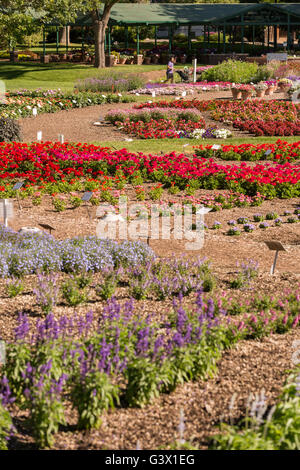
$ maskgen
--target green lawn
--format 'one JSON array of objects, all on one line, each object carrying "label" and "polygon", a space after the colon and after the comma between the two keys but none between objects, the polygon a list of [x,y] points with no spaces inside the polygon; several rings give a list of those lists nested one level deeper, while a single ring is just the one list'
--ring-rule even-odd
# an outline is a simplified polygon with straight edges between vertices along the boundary
[{"label": "green lawn", "polygon": [[[234,144],[237,145],[245,143],[259,144],[262,143],[275,143],[280,137],[257,137],[253,138],[249,137],[250,138],[230,138],[223,140],[209,139],[205,140],[189,139],[169,139],[147,140],[134,140],[131,142],[126,141],[122,142],[111,141],[99,142],[92,142],[96,145],[108,147],[113,147],[118,150],[124,148],[132,152],[139,152],[157,154],[161,152],[165,153],[174,151],[177,152],[193,152],[193,146],[206,145]],[[292,136],[290,137],[282,137],[279,139],[289,142],[294,142],[299,141],[299,136]]]},{"label": "green lawn", "polygon": [[143,72],[149,72],[157,70],[165,70],[167,65],[144,65],[138,66],[134,65],[116,66],[111,69],[107,69],[102,70],[96,69],[91,65],[85,65],[73,63],[52,63],[48,64],[32,63],[17,63],[13,64],[8,62],[0,62],[0,79],[5,82],[6,89],[11,91],[21,89],[35,89],[39,88],[48,89],[55,89],[60,88],[64,91],[73,91],[74,83],[79,79],[83,79],[89,77],[101,77],[109,75],[112,71],[117,72],[137,74]]}]

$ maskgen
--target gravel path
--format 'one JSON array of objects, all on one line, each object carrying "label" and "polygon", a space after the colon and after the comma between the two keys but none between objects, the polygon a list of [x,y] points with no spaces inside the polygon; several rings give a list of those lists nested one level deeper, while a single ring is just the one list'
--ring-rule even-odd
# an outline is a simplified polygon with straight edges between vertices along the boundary
[{"label": "gravel path", "polygon": [[38,131],[42,131],[44,141],[57,141],[59,134],[64,134],[65,141],[86,142],[115,140],[116,141],[125,141],[126,135],[118,131],[114,126],[107,124],[99,126],[94,126],[93,123],[98,121],[103,118],[106,113],[113,109],[127,109],[131,107],[133,103],[119,103],[117,104],[112,104],[92,106],[84,108],[60,111],[52,114],[42,114],[34,118],[26,118],[19,121],[21,125],[22,133],[22,138],[24,142],[36,141]]}]

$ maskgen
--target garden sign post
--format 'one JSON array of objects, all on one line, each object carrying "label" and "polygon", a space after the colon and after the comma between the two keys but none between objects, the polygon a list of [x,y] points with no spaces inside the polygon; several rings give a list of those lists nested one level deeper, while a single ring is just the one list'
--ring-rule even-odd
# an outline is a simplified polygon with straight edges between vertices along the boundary
[{"label": "garden sign post", "polygon": [[275,256],[274,261],[270,271],[271,276],[272,274],[273,276],[275,271],[278,255],[279,251],[286,251],[286,250],[280,242],[276,241],[267,241],[264,243],[268,246],[269,250],[277,252],[275,254]]}]

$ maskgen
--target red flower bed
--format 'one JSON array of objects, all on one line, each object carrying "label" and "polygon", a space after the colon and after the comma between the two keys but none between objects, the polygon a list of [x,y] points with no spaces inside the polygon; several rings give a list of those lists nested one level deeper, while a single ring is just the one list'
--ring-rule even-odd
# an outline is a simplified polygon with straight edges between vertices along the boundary
[{"label": "red flower bed", "polygon": [[233,122],[233,126],[241,130],[247,131],[252,134],[256,136],[285,136],[300,135],[300,120],[293,122],[269,121],[266,122],[262,120],[251,121],[251,120],[245,122],[237,120]]},{"label": "red flower bed", "polygon": [[198,122],[178,120],[180,121],[164,120],[165,119],[157,120],[151,119],[150,122],[145,122],[141,121],[135,122],[129,120],[131,119],[127,119],[123,122],[117,122],[114,124],[121,127],[125,132],[143,139],[153,139],[176,138],[188,137],[193,130],[200,128],[205,128],[205,122],[202,118]]},{"label": "red flower bed", "polygon": [[145,103],[135,106],[138,108],[154,108],[158,107],[175,108],[195,108],[201,111],[212,110],[211,116],[214,120],[230,124],[239,129],[248,131],[250,133],[259,136],[267,135],[272,136],[277,136],[300,135],[300,104],[295,104],[292,102],[288,102],[273,100],[268,101],[254,100],[249,100],[241,102],[233,101],[221,101],[176,100],[170,102],[164,101],[153,103]]},{"label": "red flower bed", "polygon": [[300,160],[300,141],[292,143],[288,143],[279,139],[276,143],[253,144],[229,145],[225,144],[220,146],[221,148],[216,150],[212,149],[212,145],[202,145],[194,147],[196,155],[197,155],[203,158],[216,158],[229,161],[236,160],[250,161],[271,160],[280,163],[291,162],[296,160]]},{"label": "red flower bed", "polygon": [[268,197],[295,197],[300,195],[300,167],[287,163],[283,165],[259,164],[251,168],[244,163],[237,165],[221,165],[211,160],[202,159],[196,156],[189,158],[182,154],[178,155],[174,152],[166,155],[147,155],[130,153],[125,149],[118,151],[113,151],[107,148],[84,144],[75,145],[46,142],[41,144],[7,143],[0,143],[0,178],[3,182],[1,188],[6,189],[5,184],[20,179],[24,179],[31,185],[43,185],[47,183],[64,181],[71,182],[78,178],[99,179],[104,175],[113,176],[120,171],[127,178],[139,171],[148,181],[157,181],[167,185],[174,183],[183,189],[192,179],[194,188],[219,189],[231,189],[251,196],[260,193]]},{"label": "red flower bed", "polygon": [[[149,103],[145,103],[137,104],[133,106],[136,109],[142,109],[147,108],[151,109],[162,108],[171,108],[180,109],[195,108],[201,111],[205,111],[207,110],[214,109],[217,105],[218,101],[212,100],[202,101],[194,99],[176,99],[172,101],[163,101],[165,100]],[[227,103],[229,102],[223,101],[221,103]]]}]

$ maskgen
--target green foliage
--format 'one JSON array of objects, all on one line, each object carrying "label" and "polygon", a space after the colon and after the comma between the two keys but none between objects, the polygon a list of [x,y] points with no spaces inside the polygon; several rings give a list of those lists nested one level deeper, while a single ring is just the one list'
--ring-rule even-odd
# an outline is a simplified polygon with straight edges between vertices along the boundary
[{"label": "green foliage", "polygon": [[7,450],[7,440],[9,436],[12,425],[12,420],[10,414],[2,405],[0,400],[0,450]]},{"label": "green foliage", "polygon": [[240,426],[231,426],[224,424],[221,425],[222,434],[215,437],[211,448],[218,450],[300,450],[299,430],[300,428],[300,406],[299,383],[299,370],[298,375],[294,372],[288,379],[278,402],[268,413],[265,419],[263,420],[267,407],[262,405],[256,407],[255,414],[249,417],[248,412],[246,417]]},{"label": "green foliage", "polygon": [[79,289],[84,289],[90,285],[92,281],[92,276],[91,274],[86,272],[83,272],[78,275],[79,276],[74,276],[74,279]]},{"label": "green foliage", "polygon": [[216,285],[216,280],[214,276],[209,272],[204,275],[203,280],[202,287],[204,292],[212,292]]},{"label": "green foliage", "polygon": [[266,216],[266,220],[274,220],[278,218],[279,216],[279,214],[275,212],[269,212],[271,213],[267,213]]},{"label": "green foliage", "polygon": [[160,200],[163,194],[163,187],[159,185],[156,185],[158,186],[152,188],[149,192],[149,195],[150,199],[155,200]]},{"label": "green foliage", "polygon": [[180,192],[180,188],[174,184],[172,184],[168,189],[168,193],[174,195],[178,194]]},{"label": "green foliage", "polygon": [[115,404],[119,404],[119,387],[111,383],[107,374],[96,370],[85,375],[84,380],[80,380],[72,387],[71,398],[73,405],[77,410],[79,415],[78,426],[81,429],[86,429],[99,428],[102,422],[101,417],[102,412],[110,408],[114,408]]},{"label": "green foliage", "polygon": [[62,402],[47,396],[47,390],[40,393],[36,390],[36,396],[32,402],[31,411],[31,420],[35,441],[40,448],[51,447],[54,441],[53,434],[57,432],[59,428],[59,425],[65,425],[66,423],[64,413],[64,407]]},{"label": "green foliage", "polygon": [[128,383],[125,394],[125,398],[128,405],[132,407],[142,407],[144,406],[158,396],[163,388],[168,389],[173,386],[175,377],[172,369],[166,361],[161,365],[151,361],[149,358],[138,357],[132,360],[132,361],[128,366],[126,372],[126,376]]},{"label": "green foliage", "polygon": [[19,124],[15,121],[11,119],[7,118],[0,118],[0,142],[6,142],[15,141],[17,142],[21,140],[21,130]]},{"label": "green foliage", "polygon": [[86,292],[81,290],[78,286],[78,284],[76,280],[76,278],[72,278],[63,283],[63,284],[61,288],[62,295],[64,300],[66,301],[69,306],[75,307],[82,303],[86,302],[87,298]]},{"label": "green foliage", "polygon": [[6,281],[6,291],[9,298],[13,298],[20,294],[24,291],[24,286],[21,280],[19,279],[12,278]]},{"label": "green foliage", "polygon": [[41,25],[34,21],[31,15],[27,13],[18,12],[14,11],[9,11],[10,14],[0,13],[0,43],[2,48],[15,47],[19,43],[31,46],[32,42],[36,42],[37,38],[41,36],[40,35]]},{"label": "green foliage", "polygon": [[77,208],[81,206],[82,202],[81,198],[77,196],[71,196],[70,198],[70,202],[73,208]]},{"label": "green foliage", "polygon": [[115,272],[104,275],[104,278],[102,283],[97,285],[95,289],[96,294],[101,298],[101,299],[106,300],[112,297],[115,292],[116,289],[118,284],[118,277]]},{"label": "green foliage", "polygon": [[52,199],[52,203],[54,207],[57,212],[63,212],[66,208],[66,204],[64,200],[60,198],[56,197]]},{"label": "green foliage", "polygon": [[256,76],[258,71],[258,65],[255,63],[251,63],[232,60],[231,59],[207,70],[202,73],[202,79],[209,81],[229,81],[235,83],[248,83],[256,80]]}]

